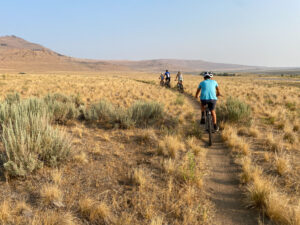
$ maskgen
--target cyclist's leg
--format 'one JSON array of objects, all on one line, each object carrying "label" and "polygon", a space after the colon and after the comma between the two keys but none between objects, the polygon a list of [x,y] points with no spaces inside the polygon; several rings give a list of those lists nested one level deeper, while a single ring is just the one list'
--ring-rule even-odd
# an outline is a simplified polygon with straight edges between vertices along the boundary
[{"label": "cyclist's leg", "polygon": [[217,125],[217,118],[215,110],[217,100],[210,100],[209,104],[208,105],[209,108],[211,112],[214,126],[214,128],[217,132],[219,129]]},{"label": "cyclist's leg", "polygon": [[216,114],[215,110],[211,110],[211,112],[214,126],[217,122]]},{"label": "cyclist's leg", "polygon": [[206,100],[201,100],[201,122],[199,123],[204,124],[205,124],[205,116],[204,118],[205,111],[205,107],[207,103]]},{"label": "cyclist's leg", "polygon": [[206,100],[201,100],[201,112],[204,113],[206,104],[207,104]]}]

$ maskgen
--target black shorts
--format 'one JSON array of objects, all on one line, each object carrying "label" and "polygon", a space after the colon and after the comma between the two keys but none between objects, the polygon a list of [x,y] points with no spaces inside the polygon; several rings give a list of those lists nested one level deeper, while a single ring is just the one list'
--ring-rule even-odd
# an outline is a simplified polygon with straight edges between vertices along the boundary
[{"label": "black shorts", "polygon": [[170,81],[170,76],[169,78],[167,78],[169,77],[166,77],[166,81]]},{"label": "black shorts", "polygon": [[201,103],[203,106],[208,105],[208,109],[211,111],[215,109],[216,104],[217,100],[201,100]]}]

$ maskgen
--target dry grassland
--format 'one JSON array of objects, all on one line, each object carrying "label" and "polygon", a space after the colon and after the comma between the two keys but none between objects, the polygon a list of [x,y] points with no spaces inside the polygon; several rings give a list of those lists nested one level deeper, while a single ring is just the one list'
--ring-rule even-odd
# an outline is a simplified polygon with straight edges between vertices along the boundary
[{"label": "dry grassland", "polygon": [[[211,224],[212,209],[203,192],[203,176],[205,172],[205,152],[200,138],[201,134],[190,128],[195,126],[195,110],[185,99],[174,92],[150,83],[134,80],[144,80],[151,79],[156,81],[156,77],[144,74],[121,74],[111,72],[99,74],[45,74],[33,75],[3,74],[0,78],[0,96],[4,99],[7,94],[17,92],[25,99],[33,96],[41,98],[50,93],[59,93],[69,96],[73,95],[82,100],[86,107],[103,99],[119,107],[128,108],[138,100],[155,101],[164,106],[164,120],[160,126],[134,127],[127,129],[110,128],[76,119],[64,124],[52,125],[66,133],[72,138],[72,145],[71,152],[67,160],[57,167],[52,168],[45,166],[26,176],[16,177],[8,176],[1,166],[0,197],[0,224],[42,224],[46,225],[97,224],[150,224],[154,225],[171,224]],[[0,146],[3,154],[5,146]]]},{"label": "dry grassland", "polygon": [[[222,123],[223,130],[222,135],[228,146],[232,149],[237,161],[242,166],[242,172],[240,176],[241,182],[245,184],[245,190],[247,197],[246,201],[249,206],[261,208],[264,213],[277,223],[282,224],[300,224],[300,134],[299,126],[300,122],[300,84],[292,79],[288,81],[284,80],[265,80],[261,79],[257,76],[252,77],[216,77],[224,97],[219,99],[218,105],[225,104],[227,98],[230,96],[237,98],[251,107],[252,111],[251,117],[247,123]],[[187,92],[194,95],[196,88],[196,84],[202,80],[197,77],[189,77],[185,79],[185,87]]]},{"label": "dry grassland", "polygon": [[[42,98],[49,93],[57,93],[76,96],[88,107],[103,98],[116,106],[126,109],[139,100],[154,101],[164,105],[164,120],[162,126],[134,127],[127,129],[113,128],[77,120],[73,120],[64,125],[55,125],[72,137],[72,150],[69,159],[57,168],[45,167],[25,177],[14,178],[6,176],[2,168],[0,218],[1,224],[150,224],[154,225],[165,224],[213,224],[212,208],[203,191],[205,168],[205,152],[196,121],[196,112],[186,98],[173,91],[159,87],[158,76],[149,74],[104,72],[100,74],[91,73],[47,74],[32,75],[4,74],[0,77],[0,94],[3,100],[8,93],[19,92],[23,99],[34,96]],[[270,218],[280,224],[300,225],[300,136],[299,83],[291,81],[261,80],[257,77],[246,77],[216,77],[223,95],[218,102],[219,106],[226,103],[227,97],[232,96],[249,105],[252,112],[250,119],[244,123],[221,122],[222,136],[241,168],[240,180],[245,191],[245,202],[250,207],[258,207]],[[193,96],[202,77],[187,75],[184,79],[185,92]]]}]

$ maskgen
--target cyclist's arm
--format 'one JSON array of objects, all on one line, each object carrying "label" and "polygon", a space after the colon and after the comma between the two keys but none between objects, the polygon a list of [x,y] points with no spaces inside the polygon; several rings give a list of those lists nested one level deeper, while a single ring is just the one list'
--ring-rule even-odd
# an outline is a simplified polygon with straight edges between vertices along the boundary
[{"label": "cyclist's arm", "polygon": [[195,98],[198,98],[201,88],[201,87],[197,89],[195,96]]},{"label": "cyclist's arm", "polygon": [[217,96],[221,96],[220,90],[218,86],[216,88],[216,94]]}]

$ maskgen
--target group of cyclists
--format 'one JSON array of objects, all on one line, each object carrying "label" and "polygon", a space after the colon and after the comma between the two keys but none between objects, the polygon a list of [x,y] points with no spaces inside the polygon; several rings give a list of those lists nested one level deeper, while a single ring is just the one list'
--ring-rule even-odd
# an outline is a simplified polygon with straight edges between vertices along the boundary
[{"label": "group of cyclists", "polygon": [[[204,80],[199,84],[194,98],[198,99],[200,93],[201,109],[201,119],[200,123],[205,125],[205,107],[207,106],[211,113],[213,122],[214,130],[218,132],[219,128],[217,124],[217,118],[215,110],[216,105],[218,97],[221,96],[221,95],[218,83],[214,80],[212,79],[213,77],[213,73],[211,72],[204,72],[203,75]],[[166,72],[161,74],[159,78],[160,79],[160,83],[162,86],[165,85],[170,88],[171,75],[170,73],[167,69]],[[176,76],[175,81],[178,80],[177,87],[182,87],[182,91],[183,89],[183,76],[182,74],[179,70]]]},{"label": "group of cyclists", "polygon": [[[161,73],[160,78],[159,76],[160,82],[160,83],[162,86],[166,85],[164,86],[170,87],[171,77],[171,75],[169,71],[167,69],[165,73]],[[175,81],[179,80],[178,81],[177,86],[183,90],[183,76],[181,72],[179,70],[176,76]]]}]

